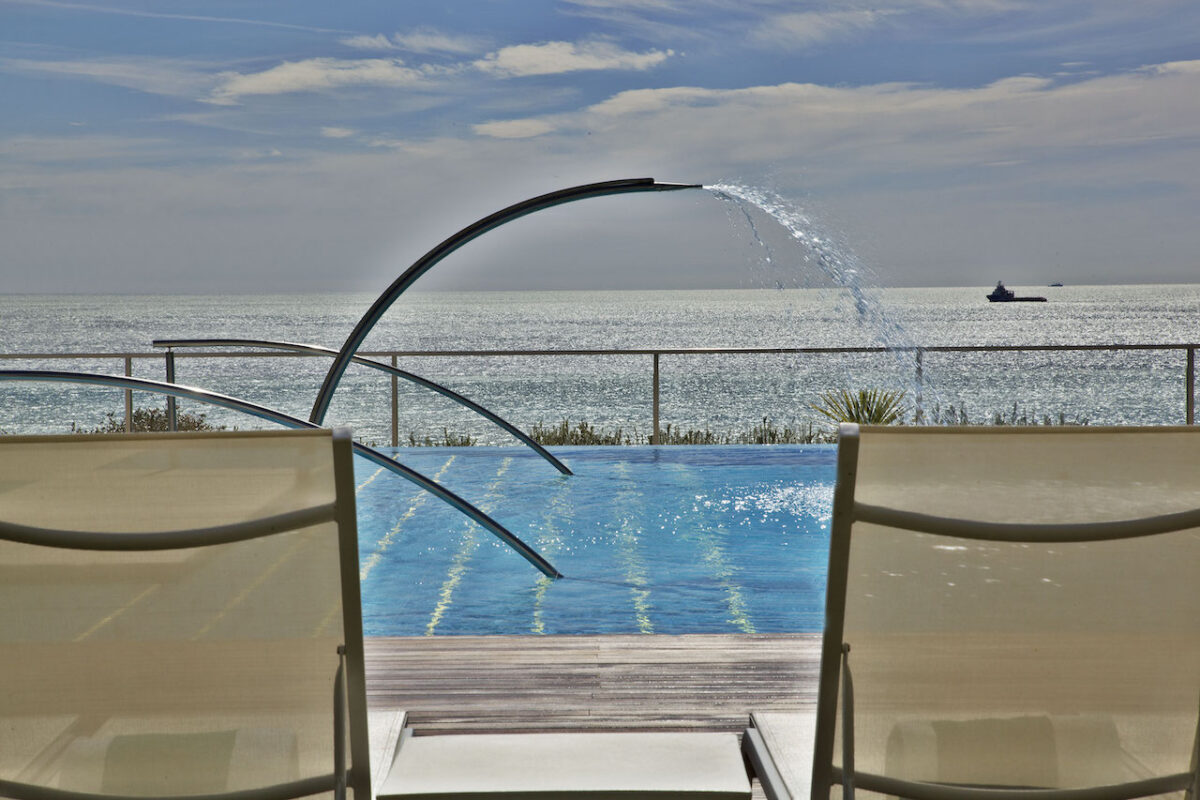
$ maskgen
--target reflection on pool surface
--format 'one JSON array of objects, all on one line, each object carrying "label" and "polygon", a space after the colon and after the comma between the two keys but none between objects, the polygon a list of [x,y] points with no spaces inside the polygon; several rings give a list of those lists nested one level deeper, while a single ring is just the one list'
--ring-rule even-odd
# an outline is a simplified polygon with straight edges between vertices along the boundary
[{"label": "reflection on pool surface", "polygon": [[355,459],[365,633],[372,636],[435,634],[804,632],[821,630],[836,447],[830,445],[774,446],[562,447],[552,449],[576,474],[565,477],[525,447],[402,448],[396,451],[401,461],[461,494],[536,549],[567,576],[551,582],[491,534],[435,498],[363,459]]}]

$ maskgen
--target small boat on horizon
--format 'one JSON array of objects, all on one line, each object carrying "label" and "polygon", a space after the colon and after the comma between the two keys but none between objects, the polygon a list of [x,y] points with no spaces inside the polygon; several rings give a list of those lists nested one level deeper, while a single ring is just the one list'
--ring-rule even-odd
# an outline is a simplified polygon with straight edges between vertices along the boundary
[{"label": "small boat on horizon", "polygon": [[1002,281],[998,281],[995,289],[985,297],[991,302],[1046,302],[1046,298],[1038,296],[1025,296],[1017,297],[1013,291],[1008,289],[1003,285]]},{"label": "small boat on horizon", "polygon": [[1049,284],[1049,287],[1062,287],[1065,285],[1061,282],[1056,282]]}]

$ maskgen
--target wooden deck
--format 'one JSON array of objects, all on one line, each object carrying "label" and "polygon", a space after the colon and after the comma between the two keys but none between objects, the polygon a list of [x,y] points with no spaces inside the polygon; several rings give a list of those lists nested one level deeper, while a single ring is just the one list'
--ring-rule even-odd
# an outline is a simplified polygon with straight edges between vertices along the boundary
[{"label": "wooden deck", "polygon": [[815,708],[820,635],[720,635],[470,636],[370,638],[365,642],[368,702],[372,709],[407,709],[409,725],[417,733],[574,730],[696,730],[742,732],[750,711]]}]

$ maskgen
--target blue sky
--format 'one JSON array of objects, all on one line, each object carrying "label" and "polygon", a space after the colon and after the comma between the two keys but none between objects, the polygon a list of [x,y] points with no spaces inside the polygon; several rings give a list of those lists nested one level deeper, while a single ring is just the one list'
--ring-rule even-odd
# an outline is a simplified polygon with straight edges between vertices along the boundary
[{"label": "blue sky", "polygon": [[[410,262],[455,230],[509,203],[569,185],[625,177],[764,186],[788,198],[825,233],[857,253],[882,285],[949,285],[1196,282],[1200,271],[1200,3],[1190,0],[883,0],[869,3],[756,0],[562,0],[205,2],[0,0],[0,291],[198,292],[380,290]],[[550,288],[752,287],[764,279],[764,252],[738,213],[705,192],[596,199],[534,215],[469,245],[419,287]],[[758,229],[771,245],[771,283],[811,285],[802,253],[762,219]]]}]

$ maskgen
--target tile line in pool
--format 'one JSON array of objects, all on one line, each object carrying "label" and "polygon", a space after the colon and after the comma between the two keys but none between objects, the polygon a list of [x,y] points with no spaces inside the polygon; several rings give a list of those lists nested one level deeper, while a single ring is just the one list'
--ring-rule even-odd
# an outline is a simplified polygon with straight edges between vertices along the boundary
[{"label": "tile line in pool", "polygon": [[[409,507],[400,517],[392,528],[377,542],[374,550],[362,563],[360,569],[360,583],[366,580],[370,573],[381,560],[386,552],[396,540],[405,524],[412,518],[429,497],[428,492],[420,492],[414,496]],[[452,454],[434,476],[433,481],[439,482],[457,457]],[[374,475],[359,487],[361,489],[371,482],[384,468],[380,468]]]},{"label": "tile line in pool", "polygon": [[[729,615],[729,622],[742,632],[750,634],[757,632],[748,612],[748,606],[740,584],[733,579],[737,569],[730,561],[722,544],[726,529],[724,524],[712,514],[701,511],[697,503],[693,503],[690,511],[697,519],[695,523],[678,526],[686,532],[683,537],[694,539],[699,547],[701,559],[722,590]],[[695,471],[682,464],[675,463],[666,466],[679,478],[680,485],[688,488],[692,497],[703,488],[697,478]],[[681,510],[681,517],[689,511],[686,507]]]},{"label": "tile line in pool", "polygon": [[650,615],[653,606],[650,600],[651,592],[647,587],[648,575],[644,559],[640,551],[639,534],[644,533],[644,529],[634,523],[644,517],[644,495],[633,480],[627,464],[619,463],[615,470],[618,476],[623,479],[623,488],[615,495],[613,508],[626,511],[616,518],[617,527],[616,538],[618,549],[618,559],[624,568],[627,583],[630,587],[630,596],[638,631],[645,634],[654,633],[654,626]]},{"label": "tile line in pool", "polygon": [[375,481],[378,476],[384,472],[384,467],[379,467],[376,472],[356,487],[356,495],[362,492],[362,490]]},{"label": "tile line in pool", "polygon": [[[468,519],[459,549],[454,557],[450,568],[439,592],[439,598],[426,627],[425,635],[432,636],[453,602],[454,592],[469,570],[472,556],[479,545],[479,526]],[[508,471],[513,459],[507,456],[501,463],[487,490],[487,498],[483,504],[478,506],[484,513],[490,513],[496,502],[500,499],[503,486],[502,476]]]},{"label": "tile line in pool", "polygon": [[[562,535],[558,520],[562,519],[567,531],[573,527],[574,520],[573,507],[568,501],[570,491],[568,483],[564,481],[558,483],[554,493],[544,508],[540,527],[537,536],[537,549],[548,559],[555,559],[561,551]],[[539,575],[535,581],[531,625],[531,633],[538,634],[545,634],[545,595],[556,580],[544,575]]]}]

